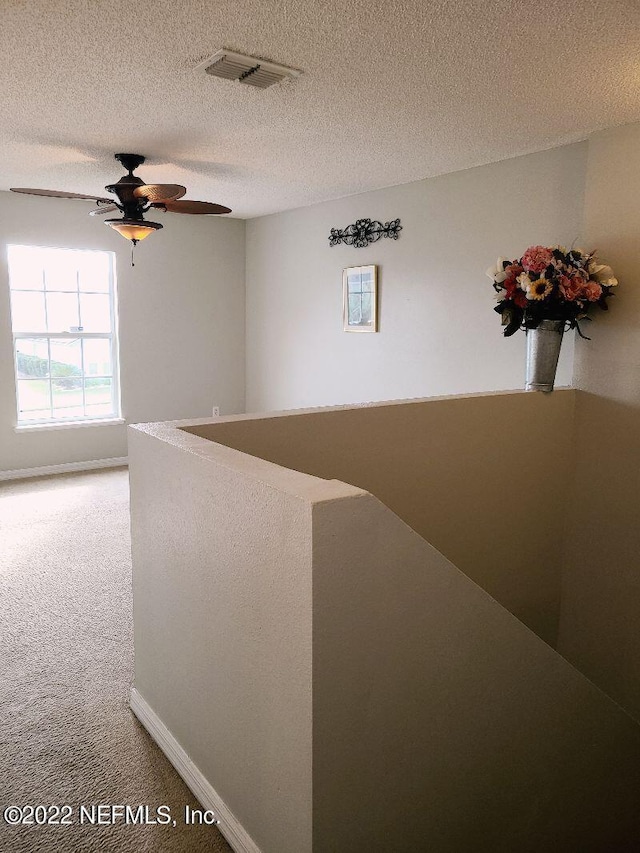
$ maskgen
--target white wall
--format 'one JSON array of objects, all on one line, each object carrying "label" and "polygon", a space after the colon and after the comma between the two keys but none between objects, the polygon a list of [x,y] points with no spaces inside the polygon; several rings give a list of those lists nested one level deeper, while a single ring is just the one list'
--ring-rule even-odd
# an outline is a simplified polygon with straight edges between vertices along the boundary
[{"label": "white wall", "polygon": [[559,648],[570,660],[640,720],[640,400],[640,123],[600,133],[590,139],[585,206],[585,243],[596,248],[613,267],[621,283],[607,313],[597,315],[586,331],[593,340],[579,342],[576,348],[575,385],[591,393],[578,395],[576,444],[577,461],[574,491],[568,509],[569,529],[567,538]]},{"label": "white wall", "polygon": [[[580,235],[585,146],[581,144],[247,222],[246,258],[247,400],[249,411],[523,387],[524,334],[503,340],[489,280],[483,274],[498,254],[517,254],[531,242],[572,241]],[[124,416],[130,423],[207,415],[216,404],[225,414],[245,409],[244,287],[245,223],[237,220],[164,217],[165,229],[138,247],[136,268],[130,269],[128,244],[100,222],[87,216],[89,204],[24,197],[0,192],[0,241],[115,250],[118,256],[121,385]],[[123,426],[94,426],[17,435],[5,249],[0,250],[0,471],[126,455],[126,438]],[[380,264],[380,333],[367,336],[343,333],[341,317],[341,268],[371,262]],[[327,237],[331,226],[343,227],[361,216],[403,219],[400,241],[383,240],[369,248],[329,247]],[[557,384],[570,384],[573,339],[566,336]]]},{"label": "white wall", "polygon": [[[247,410],[256,411],[524,387],[524,333],[507,340],[503,339],[491,284],[483,272],[500,255],[517,256],[531,243],[571,243],[581,238],[586,144],[582,143],[427,180],[403,185],[249,221],[247,225]],[[380,264],[380,333],[354,334],[342,332],[342,268],[369,263]],[[398,242],[384,239],[362,250],[344,246],[328,247],[330,227],[344,227],[362,217],[385,220],[401,217],[403,229]],[[573,335],[565,337],[557,384],[571,384]]]},{"label": "white wall", "polygon": [[137,247],[135,268],[130,267],[130,244],[100,221],[88,216],[90,203],[33,198],[2,192],[0,201],[0,471],[127,455],[125,425],[82,427],[17,434],[14,429],[16,417],[6,243],[15,243],[110,250],[117,252],[122,410],[128,422],[150,421],[211,414],[212,405],[219,405],[223,413],[240,412],[244,407],[244,221],[231,219],[185,216],[163,216],[164,229]]}]

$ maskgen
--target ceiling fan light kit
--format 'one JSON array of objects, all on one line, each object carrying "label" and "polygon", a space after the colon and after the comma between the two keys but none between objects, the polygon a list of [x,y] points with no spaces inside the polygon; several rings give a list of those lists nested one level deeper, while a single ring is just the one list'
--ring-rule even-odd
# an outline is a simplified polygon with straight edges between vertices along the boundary
[{"label": "ceiling fan light kit", "polygon": [[127,170],[127,174],[121,177],[116,183],[108,185],[104,188],[116,198],[109,198],[61,191],[21,188],[10,188],[14,192],[60,198],[92,200],[99,206],[90,212],[91,216],[119,210],[123,214],[121,218],[106,219],[104,223],[132,242],[132,267],[133,265],[133,247],[154,232],[163,228],[162,224],[145,220],[144,213],[153,208],[168,212],[198,215],[216,215],[230,213],[230,209],[221,205],[198,201],[180,200],[186,193],[186,188],[176,184],[147,184],[132,172],[146,160],[144,156],[138,154],[118,153],[114,156]]},{"label": "ceiling fan light kit", "polygon": [[113,219],[105,220],[105,224],[108,225],[134,244],[144,239],[156,230],[163,229],[163,224],[147,221],[141,221],[123,218],[121,219]]}]

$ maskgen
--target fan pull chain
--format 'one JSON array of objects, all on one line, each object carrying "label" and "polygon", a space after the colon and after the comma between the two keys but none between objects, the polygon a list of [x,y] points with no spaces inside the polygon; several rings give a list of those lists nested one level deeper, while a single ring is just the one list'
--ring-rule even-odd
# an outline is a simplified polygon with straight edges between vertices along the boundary
[{"label": "fan pull chain", "polygon": [[134,250],[136,245],[138,241],[134,239],[130,242],[132,243],[131,250],[131,265],[132,269],[135,265],[134,260]]}]

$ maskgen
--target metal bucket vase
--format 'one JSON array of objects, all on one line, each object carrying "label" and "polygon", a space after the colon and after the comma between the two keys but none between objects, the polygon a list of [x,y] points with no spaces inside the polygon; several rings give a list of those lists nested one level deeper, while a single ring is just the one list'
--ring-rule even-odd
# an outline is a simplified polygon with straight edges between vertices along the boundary
[{"label": "metal bucket vase", "polygon": [[525,391],[534,391],[551,392],[553,389],[564,329],[564,321],[548,320],[543,320],[536,329],[526,329],[527,341],[526,374]]}]

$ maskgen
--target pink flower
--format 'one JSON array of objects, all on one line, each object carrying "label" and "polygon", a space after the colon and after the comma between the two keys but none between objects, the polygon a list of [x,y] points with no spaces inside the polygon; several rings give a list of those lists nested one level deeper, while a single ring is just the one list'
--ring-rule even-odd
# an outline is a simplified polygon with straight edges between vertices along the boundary
[{"label": "pink flower", "polygon": [[565,275],[561,275],[559,282],[559,289],[565,300],[574,301],[582,294],[584,282],[583,279],[577,276],[570,278]]},{"label": "pink flower", "polygon": [[527,249],[522,258],[521,263],[525,270],[539,273],[544,271],[553,259],[553,255],[550,249],[542,246],[532,246]]},{"label": "pink flower", "polygon": [[603,291],[601,285],[593,280],[589,280],[584,286],[583,292],[589,302],[596,302],[601,296]]}]

